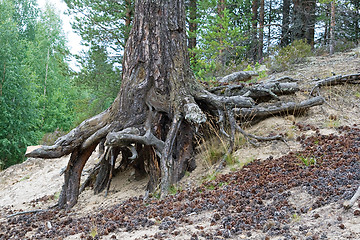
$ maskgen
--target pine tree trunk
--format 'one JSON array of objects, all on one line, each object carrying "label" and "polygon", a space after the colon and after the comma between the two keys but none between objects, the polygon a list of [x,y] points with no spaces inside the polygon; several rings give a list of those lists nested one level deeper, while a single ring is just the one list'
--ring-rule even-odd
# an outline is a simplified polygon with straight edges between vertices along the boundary
[{"label": "pine tree trunk", "polygon": [[[219,0],[217,6],[217,12],[218,16],[220,19],[224,18],[224,11],[226,6],[225,1],[226,0]],[[222,66],[225,66],[226,62],[226,59],[224,49],[220,48],[219,51],[219,55],[218,53],[220,64],[221,62]],[[219,40],[219,45],[222,46],[223,46],[224,42],[221,36]],[[223,29],[223,26],[220,24],[219,28],[222,29]]]},{"label": "pine tree trunk", "polygon": [[259,38],[258,55],[258,59],[261,60],[263,56],[263,48],[264,42],[263,44],[264,34],[264,8],[265,8],[264,4],[264,0],[260,0],[260,6],[259,23]]},{"label": "pine tree trunk", "polygon": [[303,6],[304,10],[305,28],[305,37],[307,41],[307,43],[314,47],[315,25],[316,19],[316,0],[306,0],[308,1],[304,1]]},{"label": "pine tree trunk", "polygon": [[[198,24],[196,23],[197,17],[197,0],[190,0],[189,5],[189,20],[190,18],[189,25],[189,29],[190,35],[188,41],[188,47],[189,49],[193,49],[196,47],[197,41],[197,28]],[[191,57],[195,58],[195,54],[193,52]]]},{"label": "pine tree trunk", "polygon": [[257,33],[258,33],[257,29],[258,19],[258,0],[253,0],[252,3],[252,48],[251,46],[252,52],[252,56],[251,56],[254,62],[256,62],[258,59],[257,53],[258,47],[257,48],[258,44]]},{"label": "pine tree trunk", "polygon": [[272,13],[272,1],[269,1],[268,20],[269,18],[268,23],[269,23],[268,30],[268,40],[267,47],[269,48],[271,45],[271,30],[272,16],[271,11]]},{"label": "pine tree trunk", "polygon": [[283,1],[282,14],[282,28],[280,44],[281,47],[287,46],[289,43],[289,35],[290,17],[290,0],[285,0]]},{"label": "pine tree trunk", "polygon": [[354,27],[355,37],[355,41],[358,45],[360,41],[360,1],[356,0],[357,1],[354,1],[355,10]]},{"label": "pine tree trunk", "polygon": [[333,0],[331,3],[331,16],[330,33],[330,46],[329,51],[330,55],[334,54],[335,42],[335,4],[336,4],[335,0]]}]

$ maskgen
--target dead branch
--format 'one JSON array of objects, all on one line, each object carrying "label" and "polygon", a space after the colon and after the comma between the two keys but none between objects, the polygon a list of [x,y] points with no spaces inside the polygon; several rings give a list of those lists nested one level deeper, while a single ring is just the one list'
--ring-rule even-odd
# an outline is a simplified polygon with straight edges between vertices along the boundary
[{"label": "dead branch", "polygon": [[52,158],[58,158],[69,154],[73,152],[76,147],[82,146],[82,149],[86,149],[91,145],[95,143],[105,136],[110,129],[110,127],[106,127],[109,116],[108,110],[107,110],[93,117],[82,122],[79,126],[72,130],[67,134],[57,139],[53,146],[43,146],[40,148],[36,149],[31,152],[26,154],[25,157]]},{"label": "dead branch", "polygon": [[330,86],[348,83],[351,84],[360,84],[360,73],[356,73],[356,74],[343,75],[339,75],[333,76],[328,78],[315,81],[312,83],[314,86],[310,94],[311,95],[313,95],[314,90],[323,86]]},{"label": "dead branch", "polygon": [[15,216],[31,213],[33,213],[44,212],[48,210],[40,209],[34,209],[36,210],[32,210],[19,212],[6,216],[6,218],[10,218]]},{"label": "dead branch", "polygon": [[311,107],[323,104],[324,103],[324,99],[322,97],[318,96],[319,97],[314,97],[303,101],[299,103],[292,102],[282,103],[274,105],[271,105],[267,107],[256,106],[252,108],[234,108],[234,111],[237,116],[243,118],[262,118],[279,114],[283,113],[292,114],[292,115],[303,111]]},{"label": "dead branch", "polygon": [[282,95],[295,93],[295,92],[299,91],[298,83],[294,82],[287,82],[283,83],[275,81],[274,82],[270,82],[248,85],[250,84],[234,85],[228,85],[215,87],[210,89],[209,91],[214,94],[226,96],[234,96],[239,95],[245,97],[250,97],[255,100],[266,97],[270,97],[278,100],[278,95]]},{"label": "dead branch", "polygon": [[348,209],[352,207],[355,203],[356,202],[360,195],[360,186],[359,186],[353,197],[348,201],[346,201],[343,203],[343,207],[346,209]]},{"label": "dead branch", "polygon": [[223,83],[235,82],[246,81],[250,80],[253,76],[259,76],[259,74],[257,72],[253,71],[238,71],[240,72],[235,72],[228,75],[218,80],[218,82]]}]

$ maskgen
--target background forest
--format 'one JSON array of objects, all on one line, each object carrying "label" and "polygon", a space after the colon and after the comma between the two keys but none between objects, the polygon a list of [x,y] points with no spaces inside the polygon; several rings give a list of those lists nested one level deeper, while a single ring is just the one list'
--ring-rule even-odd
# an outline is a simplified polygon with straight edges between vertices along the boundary
[{"label": "background forest", "polygon": [[[122,55],[131,26],[134,0],[115,0],[111,1],[89,0],[64,0],[69,8],[68,13],[74,16],[73,28],[82,37],[84,45],[89,48],[76,56],[82,68],[77,72],[70,68],[70,54],[60,18],[50,5],[41,11],[35,0],[0,0],[0,170],[23,161],[26,146],[37,144],[51,144],[57,137],[71,129],[85,119],[106,109],[112,102],[120,88]],[[337,51],[345,51],[360,43],[360,1],[356,0],[192,0],[187,0],[187,12],[188,42],[192,68],[198,80],[216,85],[216,79],[228,73],[243,70],[260,70],[260,78],[265,78],[268,72],[278,72],[288,69],[291,64],[301,62],[313,54],[332,54]]]}]

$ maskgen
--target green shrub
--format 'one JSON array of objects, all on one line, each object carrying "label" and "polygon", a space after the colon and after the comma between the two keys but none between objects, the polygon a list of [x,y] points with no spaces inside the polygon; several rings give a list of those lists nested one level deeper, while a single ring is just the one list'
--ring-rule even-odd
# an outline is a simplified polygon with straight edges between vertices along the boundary
[{"label": "green shrub", "polygon": [[307,57],[311,56],[312,55],[312,51],[311,46],[307,44],[305,40],[297,40],[292,43],[292,44],[287,46],[283,48],[276,48],[272,50],[274,52],[272,60],[271,58],[266,62],[268,62],[267,66],[270,70],[272,72],[280,72],[289,69],[292,64],[296,64],[305,62]]},{"label": "green shrub", "polygon": [[58,128],[53,132],[44,134],[43,138],[41,140],[40,144],[43,145],[53,145],[56,140],[60,137],[66,134],[66,132]]}]

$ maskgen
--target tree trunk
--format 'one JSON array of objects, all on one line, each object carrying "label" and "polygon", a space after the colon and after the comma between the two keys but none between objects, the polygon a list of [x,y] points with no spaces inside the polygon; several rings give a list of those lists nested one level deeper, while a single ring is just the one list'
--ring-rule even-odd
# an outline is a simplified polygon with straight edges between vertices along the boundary
[{"label": "tree trunk", "polygon": [[325,47],[328,43],[329,33],[329,28],[330,24],[328,20],[329,16],[328,4],[326,4],[325,9],[325,27],[324,31],[323,44]]},{"label": "tree trunk", "polygon": [[336,4],[335,0],[333,0],[331,3],[331,16],[330,33],[330,46],[329,51],[330,55],[334,54],[335,42],[335,4]]},{"label": "tree trunk", "polygon": [[[225,0],[219,0],[217,6],[217,13],[219,18],[222,19],[224,18],[224,12],[226,5]],[[226,61],[224,49],[220,48],[219,51],[219,60],[223,67],[224,65],[225,67]],[[224,44],[224,42],[222,36],[220,36],[219,41],[220,44],[218,45],[223,46]],[[221,29],[223,29],[223,27],[221,23],[219,27]]]},{"label": "tree trunk", "polygon": [[265,8],[264,4],[264,0],[260,0],[260,6],[259,23],[259,38],[258,55],[258,59],[261,60],[263,56],[263,50],[264,28],[264,8]]},{"label": "tree trunk", "polygon": [[[196,21],[197,19],[197,0],[190,0],[189,5],[189,30],[188,47],[189,49],[193,49],[196,47],[197,41],[197,27],[198,25]],[[195,53],[192,52],[191,55],[192,58],[195,58]]]},{"label": "tree trunk", "polygon": [[305,37],[307,41],[307,43],[314,47],[315,25],[316,21],[316,20],[316,0],[308,0],[303,2],[304,6],[303,7],[304,11],[305,27]]},{"label": "tree trunk", "polygon": [[355,10],[354,26],[355,36],[355,41],[358,45],[359,44],[360,38],[360,2],[357,0],[356,0],[352,2],[354,2]]},{"label": "tree trunk", "polygon": [[252,58],[255,63],[258,59],[257,53],[258,47],[257,49],[258,44],[257,33],[258,32],[257,29],[258,19],[257,21],[258,15],[258,0],[253,0],[252,3],[252,49],[251,47],[252,54]]},{"label": "tree trunk", "polygon": [[285,0],[283,1],[282,14],[282,28],[280,46],[282,46],[283,47],[288,45],[289,43],[289,35],[290,17],[290,0]]},{"label": "tree trunk", "polygon": [[268,45],[267,43],[268,50],[270,48],[271,44],[271,30],[272,16],[271,11],[272,13],[272,1],[269,1],[269,6],[268,15],[269,19],[268,24],[269,22],[268,31]]}]

